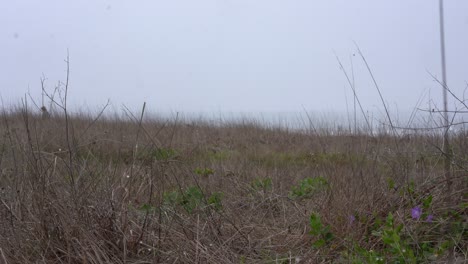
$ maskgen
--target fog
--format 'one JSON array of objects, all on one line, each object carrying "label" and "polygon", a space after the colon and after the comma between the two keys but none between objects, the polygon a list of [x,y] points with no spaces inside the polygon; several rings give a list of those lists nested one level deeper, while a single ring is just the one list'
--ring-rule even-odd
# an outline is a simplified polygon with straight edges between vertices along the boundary
[{"label": "fog", "polygon": [[[409,113],[420,99],[420,108],[441,107],[442,89],[430,75],[441,76],[438,0],[380,1],[371,0],[349,1],[339,0],[317,1],[242,0],[156,1],[60,1],[45,0],[40,1],[3,1],[0,10],[0,93],[3,104],[17,103],[28,93],[39,102],[41,97],[40,77],[46,77],[47,90],[52,91],[58,81],[65,80],[67,51],[70,57],[70,80],[69,95],[70,105],[78,109],[93,109],[104,105],[109,98],[114,110],[122,107],[139,108],[145,101],[153,111],[199,113],[294,113],[306,110],[317,113],[345,113],[353,109],[353,95],[336,57],[341,60],[348,74],[353,73],[358,96],[365,111],[382,113],[382,105],[376,89],[356,47],[360,48],[374,74],[392,114]],[[467,85],[468,71],[468,0],[445,0],[445,21],[448,85],[457,95],[462,95]],[[449,106],[453,110],[457,103],[450,97]]]}]

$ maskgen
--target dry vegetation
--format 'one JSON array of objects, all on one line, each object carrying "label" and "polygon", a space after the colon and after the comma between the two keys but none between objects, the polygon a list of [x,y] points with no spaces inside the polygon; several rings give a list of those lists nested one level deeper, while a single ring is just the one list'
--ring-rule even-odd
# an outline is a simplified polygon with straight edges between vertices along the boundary
[{"label": "dry vegetation", "polygon": [[[66,118],[58,115],[44,118],[20,108],[3,112],[0,129],[0,262],[11,263],[382,263],[398,263],[403,259],[409,263],[424,262],[445,262],[450,258],[463,261],[467,258],[467,195],[468,136],[465,130],[453,137],[452,192],[447,194],[441,145],[442,137],[415,133],[403,136],[332,133],[301,133],[292,130],[261,127],[253,122],[228,123],[218,126],[202,122],[169,121],[136,117],[94,119],[83,114]],[[416,207],[422,215],[412,215]],[[413,258],[406,252],[412,250]]]}]

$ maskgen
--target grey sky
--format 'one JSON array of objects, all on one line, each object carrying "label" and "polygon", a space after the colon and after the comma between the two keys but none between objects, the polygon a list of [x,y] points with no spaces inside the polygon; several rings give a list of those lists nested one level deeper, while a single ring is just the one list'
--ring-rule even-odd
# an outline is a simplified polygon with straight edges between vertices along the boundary
[{"label": "grey sky", "polygon": [[[440,75],[438,0],[369,0],[285,1],[273,0],[99,1],[95,0],[65,1],[54,0],[28,1],[3,1],[0,5],[0,94],[5,102],[15,102],[29,90],[36,98],[40,98],[40,77],[45,74],[50,88],[65,76],[64,59],[69,48],[71,59],[71,100],[74,105],[92,107],[104,104],[109,97],[114,105],[126,104],[134,108],[146,100],[153,109],[184,111],[253,111],[270,112],[301,111],[303,106],[309,110],[331,111],[346,111],[345,92],[351,104],[351,92],[335,58],[334,51],[349,69],[350,56],[353,60],[358,94],[365,108],[374,111],[380,104],[377,94],[359,56],[351,57],[356,52],[353,40],[357,42],[373,70],[385,98],[392,108],[402,111],[411,110],[423,92],[440,104],[441,90],[426,71]],[[468,0],[446,0],[445,4],[448,78],[450,87],[459,94],[463,93],[468,77]]]}]

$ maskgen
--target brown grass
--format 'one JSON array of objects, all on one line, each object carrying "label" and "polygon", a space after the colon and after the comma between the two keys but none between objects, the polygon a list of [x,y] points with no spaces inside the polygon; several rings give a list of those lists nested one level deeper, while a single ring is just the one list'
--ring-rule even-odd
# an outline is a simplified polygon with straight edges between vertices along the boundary
[{"label": "brown grass", "polygon": [[[285,129],[264,128],[252,122],[216,126],[201,122],[189,123],[159,120],[146,120],[140,125],[132,119],[103,118],[93,123],[92,118],[83,114],[69,119],[69,136],[67,141],[64,117],[56,116],[43,119],[22,109],[3,112],[0,130],[0,262],[11,263],[324,263],[348,263],[343,252],[349,252],[356,245],[369,250],[382,248],[382,242],[371,234],[372,225],[392,211],[398,222],[411,229],[410,208],[420,203],[420,199],[433,194],[432,212],[436,217],[433,233],[443,235],[445,223],[442,214],[466,202],[467,184],[468,139],[466,132],[454,137],[456,163],[453,167],[454,187],[450,205],[444,204],[445,198],[443,155],[435,146],[441,146],[442,138],[435,135],[410,135],[403,137],[358,135],[301,133]],[[318,213],[325,224],[330,225],[334,238],[327,246],[319,249],[312,247],[315,237],[310,234],[309,218],[312,213]],[[328,185],[305,199],[290,197],[291,189],[304,178],[321,176],[327,180]],[[183,193],[192,185],[202,191],[202,202],[189,213],[182,205],[168,204],[168,193]],[[460,256],[466,253],[466,237],[454,244],[453,250]],[[222,193],[221,209],[209,204],[208,200],[214,193]],[[417,197],[408,192],[409,182],[414,182]],[[197,168],[213,170],[205,175],[194,173]],[[259,186],[255,182],[271,179],[271,185]],[[466,227],[466,207],[460,211]],[[348,221],[351,215],[358,217],[354,223]]]}]

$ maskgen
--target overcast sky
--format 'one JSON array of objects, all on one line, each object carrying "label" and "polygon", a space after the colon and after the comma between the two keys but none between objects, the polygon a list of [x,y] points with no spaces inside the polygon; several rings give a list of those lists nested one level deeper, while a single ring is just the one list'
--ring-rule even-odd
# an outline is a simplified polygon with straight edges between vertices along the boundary
[{"label": "overcast sky", "polygon": [[[441,88],[433,81],[428,72],[441,77],[438,0],[331,0],[321,1],[299,0],[183,0],[112,1],[88,0],[72,1],[54,0],[28,1],[1,1],[0,8],[0,93],[4,103],[17,102],[28,90],[35,98],[40,99],[40,78],[43,74],[48,78],[47,85],[51,90],[58,80],[64,80],[66,67],[64,60],[69,49],[71,66],[70,97],[72,105],[91,108],[103,105],[109,97],[114,106],[138,107],[145,101],[154,109],[189,112],[211,111],[218,112],[301,112],[304,106],[307,110],[343,112],[352,101],[352,93],[335,57],[335,52],[349,71],[352,58],[358,95],[365,109],[374,111],[381,108],[379,97],[363,64],[356,51],[355,42],[359,45],[372,69],[386,100],[394,111],[407,111],[412,109],[420,97],[425,94],[425,107],[430,98],[441,104]],[[450,88],[459,94],[463,93],[468,77],[468,0],[447,0],[445,4],[448,80]]]}]

